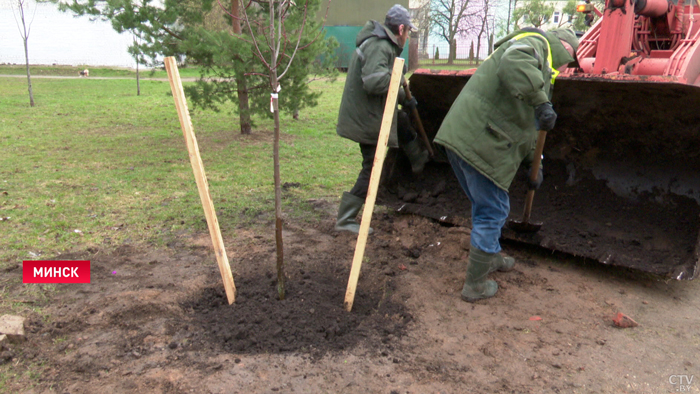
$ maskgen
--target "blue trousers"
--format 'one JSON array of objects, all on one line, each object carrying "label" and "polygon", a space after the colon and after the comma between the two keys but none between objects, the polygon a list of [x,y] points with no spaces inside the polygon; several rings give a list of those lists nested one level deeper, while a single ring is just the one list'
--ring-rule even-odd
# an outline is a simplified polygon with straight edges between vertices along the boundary
[{"label": "blue trousers", "polygon": [[472,222],[471,245],[487,253],[497,253],[501,251],[499,240],[502,228],[506,221],[510,211],[509,194],[491,181],[449,149],[445,149],[452,168],[462,188],[471,202],[472,206]]}]

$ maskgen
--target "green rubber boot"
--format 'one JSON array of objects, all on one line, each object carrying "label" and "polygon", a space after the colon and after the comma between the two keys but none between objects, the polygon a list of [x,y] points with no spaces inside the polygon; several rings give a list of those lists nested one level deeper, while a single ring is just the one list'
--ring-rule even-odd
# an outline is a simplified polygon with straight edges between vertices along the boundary
[{"label": "green rubber boot", "polygon": [[504,256],[500,253],[496,253],[491,262],[491,266],[489,272],[499,271],[502,272],[506,272],[510,271],[514,268],[515,260],[513,257],[508,256]]},{"label": "green rubber boot", "polygon": [[493,297],[496,293],[498,289],[498,285],[495,281],[486,279],[492,265],[494,254],[484,252],[472,246],[469,256],[469,261],[467,269],[465,283],[461,293],[462,300],[469,302],[474,302],[483,299]]},{"label": "green rubber boot", "polygon": [[[344,192],[342,196],[338,211],[337,221],[335,227],[335,231],[348,231],[357,234],[359,233],[360,225],[356,220],[356,217],[364,203],[364,199],[361,198],[347,192]],[[373,234],[373,229],[369,228],[368,234]]]},{"label": "green rubber boot", "polygon": [[422,172],[426,164],[429,160],[429,151],[421,149],[421,147],[417,138],[415,138],[405,146],[404,150],[411,164],[413,174],[418,174]]}]

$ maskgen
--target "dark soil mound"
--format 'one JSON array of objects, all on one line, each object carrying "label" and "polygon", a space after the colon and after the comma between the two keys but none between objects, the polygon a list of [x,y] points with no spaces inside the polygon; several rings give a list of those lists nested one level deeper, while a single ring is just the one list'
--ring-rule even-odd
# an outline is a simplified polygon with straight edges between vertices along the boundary
[{"label": "dark soil mound", "polygon": [[218,283],[205,289],[198,295],[184,302],[182,306],[187,312],[187,323],[183,323],[182,329],[188,332],[189,342],[193,349],[201,348],[250,353],[307,352],[315,356],[323,355],[327,350],[340,350],[355,346],[362,341],[371,346],[403,334],[412,318],[403,305],[384,299],[380,289],[369,290],[357,297],[351,314],[342,308],[348,276],[344,269],[322,265],[315,271],[299,270],[286,285],[287,295],[283,301],[278,300],[276,279],[270,275],[244,279],[240,285],[240,290],[233,305],[227,305],[224,289]]}]

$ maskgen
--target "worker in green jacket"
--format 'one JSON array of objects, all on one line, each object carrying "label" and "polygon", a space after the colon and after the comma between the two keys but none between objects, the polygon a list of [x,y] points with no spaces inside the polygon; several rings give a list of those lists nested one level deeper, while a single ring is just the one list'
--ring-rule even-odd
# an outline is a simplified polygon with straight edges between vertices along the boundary
[{"label": "worker in green jacket", "polygon": [[[401,53],[411,30],[416,30],[406,9],[398,4],[390,8],[386,15],[384,24],[374,21],[368,21],[356,37],[356,48],[350,60],[337,123],[337,134],[358,143],[362,156],[362,167],[354,187],[348,192],[344,192],[340,203],[335,230],[359,233],[359,225],[355,219],[366,198],[387,95],[394,61]],[[401,146],[411,162],[413,173],[420,173],[429,158],[429,154],[420,145],[406,112],[397,108],[394,114],[394,118],[388,144],[390,148]],[[398,101],[404,109],[413,109],[416,105],[416,99],[407,100],[404,89],[399,89]]]},{"label": "worker in green jacket", "polygon": [[[532,161],[539,128],[548,131],[553,129],[557,116],[550,101],[554,79],[560,67],[574,61],[579,40],[571,29],[557,29],[546,32],[536,29],[524,29],[510,34],[495,44],[496,49],[475,72],[464,87],[446,116],[434,140],[438,144],[443,147],[459,182],[472,204],[472,221],[471,244],[465,284],[462,291],[462,299],[469,302],[494,296],[498,288],[496,281],[485,279],[490,272],[511,270],[515,262],[513,258],[501,255],[500,234],[510,212],[508,189],[522,163],[527,168]],[[543,178],[541,166],[537,181],[531,183],[530,188],[538,188]]]}]

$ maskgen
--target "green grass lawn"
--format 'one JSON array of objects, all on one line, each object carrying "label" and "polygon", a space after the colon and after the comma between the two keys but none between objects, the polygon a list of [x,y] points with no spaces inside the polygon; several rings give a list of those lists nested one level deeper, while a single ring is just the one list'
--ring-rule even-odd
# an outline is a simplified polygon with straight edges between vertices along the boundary
[{"label": "green grass lawn", "polygon": [[[135,81],[128,79],[32,79],[36,107],[29,107],[26,78],[0,78],[0,181],[0,267],[33,259],[47,259],[67,251],[79,251],[90,247],[109,248],[126,242],[161,245],[180,235],[208,231],[168,81],[141,81],[141,95],[137,97]],[[238,226],[263,224],[273,231],[274,209],[272,146],[272,119],[257,118],[252,136],[241,136],[238,131],[238,118],[229,111],[214,112],[197,110],[191,117],[224,237],[234,237]],[[353,184],[360,166],[359,150],[355,144],[336,135],[335,124],[344,81],[342,77],[335,82],[312,81],[310,87],[323,92],[318,107],[302,111],[297,121],[288,114],[282,116],[281,168],[282,182],[300,185],[283,191],[283,213],[291,220],[309,220],[316,215],[307,202],[311,198],[335,199]]]},{"label": "green grass lawn", "polygon": [[[119,68],[92,66],[73,66],[57,65],[53,66],[41,65],[30,65],[30,75],[35,76],[62,76],[79,77],[79,72],[87,68],[91,77],[136,78],[136,70],[128,68]],[[0,75],[21,75],[26,76],[26,65],[0,65]],[[168,78],[167,73],[163,68],[153,69],[140,68],[140,77],[145,78]],[[195,77],[199,77],[199,69],[196,67],[184,67],[179,70],[181,78]]]},{"label": "green grass lawn", "polygon": [[482,63],[471,62],[463,60],[457,60],[452,64],[448,64],[446,59],[440,59],[436,60],[428,59],[424,59],[419,62],[418,68],[426,69],[447,70],[463,70],[475,68]]}]

